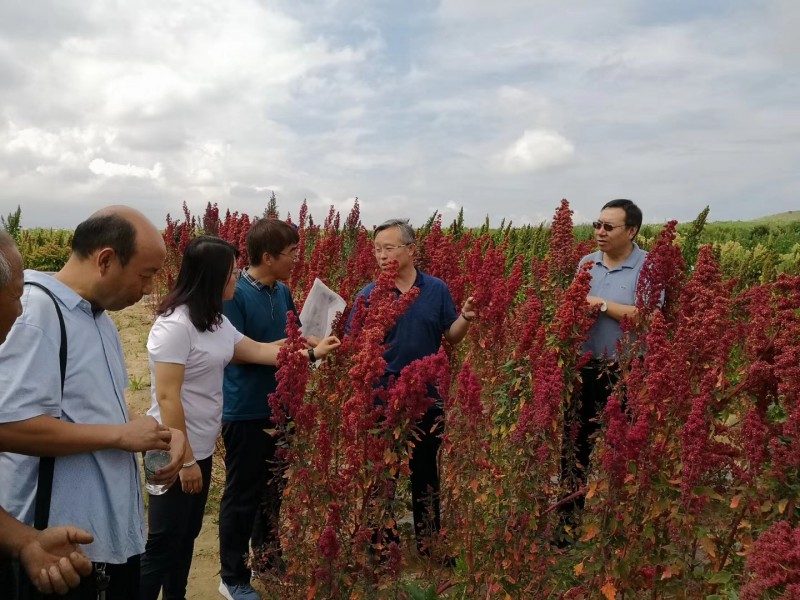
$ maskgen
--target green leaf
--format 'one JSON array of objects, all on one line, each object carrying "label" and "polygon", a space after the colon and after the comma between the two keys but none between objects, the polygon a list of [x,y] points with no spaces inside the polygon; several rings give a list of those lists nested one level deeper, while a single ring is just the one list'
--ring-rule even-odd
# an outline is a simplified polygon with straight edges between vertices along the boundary
[{"label": "green leaf", "polygon": [[707,581],[712,584],[727,584],[732,579],[732,574],[726,571],[722,571],[711,574]]},{"label": "green leaf", "polygon": [[431,585],[429,588],[425,589],[420,588],[417,584],[407,583],[403,585],[404,590],[411,596],[412,600],[438,600],[439,596],[437,594],[435,585]]}]

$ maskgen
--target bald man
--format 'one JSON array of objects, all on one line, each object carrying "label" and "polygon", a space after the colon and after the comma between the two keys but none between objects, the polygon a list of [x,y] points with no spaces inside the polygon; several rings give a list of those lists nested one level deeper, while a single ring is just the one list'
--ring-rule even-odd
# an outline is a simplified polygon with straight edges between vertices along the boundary
[{"label": "bald man", "polygon": [[[139,576],[139,555],[144,551],[144,508],[136,452],[172,448],[173,462],[159,473],[162,482],[175,481],[186,444],[183,435],[160,425],[151,417],[129,419],[124,394],[128,378],[118,333],[106,310],[119,310],[135,303],[151,291],[153,278],[165,260],[166,250],[161,234],[141,213],[129,207],[113,206],[99,211],[77,226],[73,238],[71,255],[65,267],[52,277],[33,271],[25,271],[25,283],[43,285],[54,297],[34,285],[25,285],[21,300],[24,310],[0,348],[0,436],[6,447],[55,458],[48,525],[74,525],[91,532],[95,541],[83,549],[95,565],[96,575],[84,578],[68,597],[97,599],[97,582],[108,579],[107,598],[136,599]],[[21,521],[32,524],[39,464],[38,459],[7,452],[0,454],[0,504]],[[61,329],[55,301],[63,314],[68,349],[65,382],[62,395],[60,366]]]}]

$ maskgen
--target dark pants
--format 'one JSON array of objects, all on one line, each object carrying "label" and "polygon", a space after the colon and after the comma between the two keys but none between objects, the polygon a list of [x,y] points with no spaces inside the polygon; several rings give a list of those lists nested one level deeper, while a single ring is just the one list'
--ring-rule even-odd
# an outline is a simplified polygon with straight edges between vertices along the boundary
[{"label": "dark pants", "polygon": [[414,523],[417,546],[420,551],[427,554],[430,550],[431,537],[441,530],[440,507],[440,485],[438,463],[438,454],[444,429],[444,415],[440,400],[431,406],[421,420],[417,423],[419,439],[415,439],[409,462]]},{"label": "dark pants", "polygon": [[[149,495],[148,516],[148,538],[141,566],[141,600],[155,600],[163,589],[162,600],[184,599],[194,550],[194,543],[201,530],[204,512],[209,491],[212,462],[212,456],[198,461],[203,481],[202,491],[197,494],[187,494],[182,491],[179,479],[173,484],[165,494],[158,496]],[[106,595],[111,600],[114,596]]]},{"label": "dark pants", "polygon": [[[441,530],[440,505],[440,487],[438,463],[438,453],[444,428],[443,410],[439,399],[436,404],[432,405],[417,423],[413,437],[414,447],[410,449],[409,462],[412,500],[412,508],[417,549],[423,554],[429,555],[432,537]],[[383,529],[383,543],[400,542],[396,528]],[[373,544],[377,543],[381,530],[377,528],[373,534]],[[390,494],[392,500],[397,483],[392,483]]]},{"label": "dark pants", "polygon": [[219,525],[221,576],[226,584],[241,584],[250,582],[250,569],[247,563],[250,543],[259,562],[257,568],[269,567],[280,553],[278,533],[279,515],[284,481],[275,457],[277,445],[276,439],[265,431],[275,427],[269,419],[223,422],[222,433],[225,449],[226,481],[220,508]]},{"label": "dark pants", "polygon": [[[613,363],[593,363],[581,370],[582,385],[577,404],[571,414],[565,415],[564,441],[564,456],[562,462],[562,479],[566,484],[570,493],[579,490],[586,482],[595,441],[595,436],[601,425],[600,420],[611,392],[618,379],[618,371]],[[583,494],[575,500],[565,505],[563,510],[570,511],[583,508],[585,500]],[[570,439],[571,432],[576,425],[577,435],[572,446]]]},{"label": "dark pants", "polygon": [[[118,565],[112,564],[106,564],[105,573],[110,578],[106,593],[106,600],[137,600],[139,592],[140,564],[140,555],[128,559],[127,563]],[[98,600],[98,591],[96,585],[96,571],[89,576],[82,578],[79,586],[64,595],[47,595],[43,596],[34,594],[33,598],[69,600]]]}]

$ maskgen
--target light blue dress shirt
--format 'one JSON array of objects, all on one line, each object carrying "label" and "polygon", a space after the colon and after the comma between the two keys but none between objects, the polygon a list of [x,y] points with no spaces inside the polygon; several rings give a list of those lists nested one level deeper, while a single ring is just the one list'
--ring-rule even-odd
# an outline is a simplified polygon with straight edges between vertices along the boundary
[{"label": "light blue dress shirt", "polygon": [[[106,312],[93,313],[89,302],[52,277],[26,269],[25,280],[38,282],[50,289],[59,300],[66,325],[68,352],[64,396],[61,400],[59,359],[60,327],[53,302],[43,291],[33,286],[25,286],[22,301],[24,313],[13,327],[5,343],[0,346],[0,422],[13,422],[46,415],[81,424],[123,424],[129,420],[123,392],[129,383],[118,332]],[[95,541],[83,550],[93,561],[120,564],[143,552],[145,546],[144,509],[137,458],[133,453],[114,449],[55,458],[49,525],[75,525],[93,533]],[[38,472],[38,459],[10,453],[0,453],[0,505],[21,521],[32,525]]]},{"label": "light blue dress shirt", "polygon": [[[602,261],[603,252],[598,251],[581,258],[580,265],[590,262],[592,266],[590,272],[592,277],[590,295],[600,297],[607,301],[628,305],[636,305],[636,292],[640,275],[647,253],[634,243],[633,250],[624,263],[612,269],[608,268]],[[582,348],[583,353],[590,352],[593,358],[605,360],[615,360],[617,356],[617,344],[622,334],[619,322],[600,312]]]}]

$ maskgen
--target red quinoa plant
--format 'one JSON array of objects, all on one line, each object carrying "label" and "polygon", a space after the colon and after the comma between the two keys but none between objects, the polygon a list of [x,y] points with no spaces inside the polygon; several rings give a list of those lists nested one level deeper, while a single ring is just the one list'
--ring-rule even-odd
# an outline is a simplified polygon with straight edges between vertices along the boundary
[{"label": "red quinoa plant", "polygon": [[[282,536],[288,571],[282,588],[269,591],[286,598],[403,598],[412,578],[420,589],[447,590],[450,598],[731,598],[796,597],[800,583],[796,558],[800,449],[800,277],[782,276],[748,288],[726,277],[712,248],[700,247],[695,265],[685,265],[672,222],[647,244],[651,248],[637,292],[638,318],[623,323],[621,377],[603,413],[585,494],[586,502],[575,544],[557,547],[558,508],[568,491],[559,479],[562,456],[571,457],[570,429],[581,364],[581,344],[595,317],[585,301],[590,281],[577,262],[590,248],[574,239],[570,206],[564,199],[556,211],[550,230],[548,251],[521,251],[509,228],[493,234],[442,228],[439,216],[417,237],[419,266],[447,283],[458,306],[470,295],[476,298],[480,315],[463,344],[411,365],[384,392],[375,382],[383,374],[384,335],[413,298],[413,292],[396,296],[392,273],[381,274],[369,307],[360,306],[341,348],[312,373],[295,349],[303,346],[296,322],[290,319],[276,393],[271,399],[277,428],[289,434]],[[414,424],[429,404],[428,385],[437,385],[445,404],[445,436],[442,453],[442,532],[439,551],[461,559],[455,572],[416,559],[412,535],[392,536],[404,511],[397,485],[404,481],[415,438]],[[315,225],[304,203],[298,214],[299,255],[290,284],[300,306],[316,276],[345,297],[350,312],[355,292],[376,276],[370,234],[359,222],[358,203],[343,224],[333,209],[321,225]],[[186,210],[184,223],[167,220],[168,265],[165,280],[175,273],[183,244],[197,231],[197,223]],[[211,206],[202,225],[240,246],[250,217],[233,213],[220,220]],[[334,329],[344,336],[344,314]]]}]

